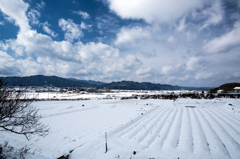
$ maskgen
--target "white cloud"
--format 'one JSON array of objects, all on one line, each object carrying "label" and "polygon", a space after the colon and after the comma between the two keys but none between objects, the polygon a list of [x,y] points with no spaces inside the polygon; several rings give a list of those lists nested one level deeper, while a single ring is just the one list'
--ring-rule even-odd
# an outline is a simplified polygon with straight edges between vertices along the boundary
[{"label": "white cloud", "polygon": [[159,22],[170,22],[180,18],[185,15],[189,13],[194,9],[198,9],[203,7],[205,3],[209,3],[208,1],[204,0],[181,0],[183,1],[175,0],[167,0],[169,1],[161,0],[147,0],[149,1],[143,0],[131,0],[133,1],[125,0],[108,0],[110,9],[116,12],[119,16],[123,18],[142,19],[146,20],[148,23]]},{"label": "white cloud", "polygon": [[183,31],[186,27],[185,21],[185,17],[179,21],[179,25],[177,27],[177,31]]},{"label": "white cloud", "polygon": [[136,75],[141,76],[147,76],[148,77],[154,73],[154,70],[152,68],[148,67],[149,68],[140,68],[136,71]]},{"label": "white cloud", "polygon": [[118,34],[117,33],[117,37],[114,43],[116,44],[114,45],[128,44],[129,46],[129,43],[136,42],[139,40],[145,39],[149,39],[151,36],[151,31],[148,29],[147,29],[140,27],[137,26],[135,27],[128,29],[130,28],[122,28]]},{"label": "white cloud", "polygon": [[235,23],[234,27],[230,32],[226,33],[223,35],[219,37],[213,39],[206,43],[203,47],[203,51],[210,53],[214,53],[223,52],[234,48],[235,47],[240,45],[240,21],[239,21]]},{"label": "white cloud", "polygon": [[202,29],[209,27],[211,25],[215,25],[220,23],[223,19],[224,13],[222,8],[221,3],[220,1],[216,1],[211,7],[206,9],[202,12],[203,16],[208,17],[208,18],[200,28],[200,30],[204,30]]},{"label": "white cloud", "polygon": [[195,77],[196,80],[205,79],[207,79],[213,76],[213,73],[209,73],[201,72],[199,73],[197,73]]},{"label": "white cloud", "polygon": [[41,2],[37,4],[37,7],[40,9],[45,9],[43,8],[47,5],[42,1]]},{"label": "white cloud", "polygon": [[5,14],[11,19],[14,20],[15,24],[20,27],[20,31],[24,32],[25,31],[30,30],[30,25],[29,27],[28,19],[26,15],[26,11],[27,11],[29,5],[28,4],[21,0],[14,0],[8,1],[10,0],[1,0],[0,3],[0,10]]},{"label": "white cloud", "polygon": [[73,11],[74,14],[78,14],[79,15],[84,19],[90,19],[92,17],[86,12],[84,12],[80,10],[81,11]]},{"label": "white cloud", "polygon": [[94,60],[98,60],[110,58],[117,58],[119,55],[119,50],[117,49],[115,49],[108,45],[101,43],[95,43],[91,42],[84,45],[80,43],[77,46],[77,50],[79,55],[80,53],[82,61],[82,62],[89,63],[94,62]]},{"label": "white cloud", "polygon": [[197,34],[190,31],[187,31],[186,33],[188,43],[189,42],[196,39],[197,35]]},{"label": "white cloud", "polygon": [[62,29],[62,30],[66,32],[65,35],[65,39],[71,42],[73,42],[75,40],[80,40],[80,37],[84,36],[83,35],[83,33],[81,29],[81,25],[78,25],[73,22],[73,20],[69,19],[68,20],[62,19],[59,20],[59,25]]},{"label": "white cloud", "polygon": [[0,68],[3,68],[4,65],[6,66],[12,66],[14,61],[15,61],[14,58],[13,58],[5,52],[4,52],[0,50],[0,55],[1,59],[0,57],[0,63],[3,64],[5,64],[0,66],[2,67]]},{"label": "white cloud", "polygon": [[237,78],[240,78],[240,72],[234,72],[233,75],[234,76]]},{"label": "white cloud", "polygon": [[2,21],[0,21],[0,25],[4,25],[4,22]]},{"label": "white cloud", "polygon": [[174,68],[171,66],[163,66],[162,69],[162,73],[164,74],[168,74],[169,72],[170,71]]},{"label": "white cloud", "polygon": [[99,16],[95,18],[97,25],[97,26],[99,30],[100,34],[107,33],[105,32],[109,33],[113,33],[115,34],[120,30],[121,26],[119,25],[119,21],[113,16],[107,15],[109,14],[105,14],[100,16]]},{"label": "white cloud", "polygon": [[185,75],[185,76],[179,78],[179,80],[184,81],[188,80],[190,77],[189,75]]},{"label": "white cloud", "polygon": [[5,50],[7,50],[9,47],[10,46],[6,43],[2,43],[4,42],[0,41],[0,49]]},{"label": "white cloud", "polygon": [[0,64],[1,62],[0,68],[1,74],[5,75],[9,75],[16,74],[20,71],[19,70],[16,66],[15,63],[15,59],[9,55],[7,53],[0,50]]},{"label": "white cloud", "polygon": [[127,55],[122,62],[123,71],[124,70],[129,71],[131,70],[132,72],[132,69],[138,69],[136,68],[142,64],[135,56],[131,55]]},{"label": "white cloud", "polygon": [[83,22],[81,22],[80,27],[82,29],[88,29],[92,27],[92,25],[87,25]]},{"label": "white cloud", "polygon": [[192,57],[190,58],[189,58],[186,64],[186,69],[191,71],[196,70],[199,66],[200,58],[198,57]]},{"label": "white cloud", "polygon": [[48,70],[43,68],[45,67],[40,64],[36,62],[35,61],[32,57],[28,57],[28,58],[16,60],[16,65],[17,63],[18,68],[21,72],[21,74],[22,76],[35,75],[41,74],[45,72],[45,70]]},{"label": "white cloud", "polygon": [[33,24],[39,24],[39,20],[37,19],[41,16],[40,12],[34,9],[31,9],[28,13],[28,17],[32,25]]},{"label": "white cloud", "polygon": [[174,42],[174,36],[170,36],[169,38],[168,36],[167,42]]},{"label": "white cloud", "polygon": [[47,22],[46,22],[42,24],[43,28],[43,30],[47,33],[52,37],[56,37],[58,34],[54,32],[54,31],[49,28],[50,24]]}]

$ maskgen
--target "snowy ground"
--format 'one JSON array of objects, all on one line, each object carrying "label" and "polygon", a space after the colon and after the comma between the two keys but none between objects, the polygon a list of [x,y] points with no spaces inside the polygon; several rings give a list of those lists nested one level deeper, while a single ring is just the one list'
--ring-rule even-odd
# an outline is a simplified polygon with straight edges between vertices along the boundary
[{"label": "snowy ground", "polygon": [[[39,113],[43,115],[42,122],[49,125],[51,130],[48,136],[44,138],[35,136],[32,140],[28,141],[22,136],[6,132],[0,132],[1,137],[0,141],[8,140],[9,144],[17,148],[27,145],[37,154],[43,158],[56,158],[73,151],[70,155],[70,159],[88,158],[99,159],[112,159],[116,158],[127,159],[131,158],[140,159],[146,159],[150,158],[161,159],[175,159],[179,158],[196,159],[209,158],[240,159],[240,99],[224,99],[204,100],[178,99],[174,102],[171,100],[129,100],[109,99],[105,100],[95,99],[84,101],[42,101],[32,103],[40,109]],[[108,138],[108,152],[105,154],[105,132],[107,132]],[[133,151],[136,151],[136,155],[133,155]]]},{"label": "snowy ground", "polygon": [[[125,97],[129,97],[133,95],[150,95],[161,94],[165,94],[174,92],[176,94],[190,92],[188,91],[183,90],[177,91],[139,91],[135,91],[125,90],[127,91],[119,90],[111,90],[114,92],[108,93],[92,93],[84,92],[78,93],[72,92],[74,93],[69,93],[63,92],[65,93],[57,92],[51,92],[33,93],[27,93],[29,97],[33,97],[38,99],[42,99],[46,100],[50,99],[84,99],[86,98],[91,99],[96,98],[94,99],[105,98],[112,98]],[[201,92],[200,90],[199,92]]]}]

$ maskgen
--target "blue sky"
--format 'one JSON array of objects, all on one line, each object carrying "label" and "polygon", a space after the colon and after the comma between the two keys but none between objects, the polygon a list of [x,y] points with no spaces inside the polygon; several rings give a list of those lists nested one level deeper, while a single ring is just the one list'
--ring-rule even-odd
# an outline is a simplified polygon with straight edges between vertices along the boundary
[{"label": "blue sky", "polygon": [[156,83],[186,86],[217,86],[230,82],[240,82],[240,0],[181,0],[171,0],[167,1],[161,0],[67,0],[0,0],[0,70],[2,76],[27,76],[40,74],[45,75],[55,75],[61,77],[103,81],[108,82],[114,81],[129,80],[142,82],[144,81]]}]

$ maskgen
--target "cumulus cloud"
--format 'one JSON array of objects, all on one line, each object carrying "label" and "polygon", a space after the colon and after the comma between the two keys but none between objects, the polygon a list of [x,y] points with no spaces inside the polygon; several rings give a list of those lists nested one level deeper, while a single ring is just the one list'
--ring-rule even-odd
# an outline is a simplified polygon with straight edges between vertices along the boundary
[{"label": "cumulus cloud", "polygon": [[9,47],[10,46],[6,43],[2,43],[4,42],[0,41],[0,48],[1,50],[5,50],[6,51]]},{"label": "cumulus cloud", "polygon": [[10,0],[12,1],[6,0],[1,0],[0,5],[0,10],[9,17],[11,23],[11,20],[14,20],[15,24],[16,25],[20,27],[20,31],[24,32],[25,31],[30,30],[30,25],[29,27],[28,19],[26,15],[26,12],[29,6],[28,4],[21,0]]},{"label": "cumulus cloud", "polygon": [[42,0],[41,2],[37,4],[38,9],[44,9],[44,8],[46,5]]},{"label": "cumulus cloud", "polygon": [[48,27],[51,25],[47,22],[46,22],[42,24],[43,30],[47,33],[52,37],[56,37],[57,35],[57,33],[56,33]]},{"label": "cumulus cloud", "polygon": [[211,25],[215,25],[220,23],[223,19],[224,12],[223,11],[220,1],[216,1],[211,7],[206,9],[202,12],[203,16],[208,17],[208,18],[200,28],[200,30],[201,30],[210,26]]},{"label": "cumulus cloud", "polygon": [[213,39],[207,42],[203,47],[203,51],[210,53],[217,53],[226,51],[234,48],[235,47],[240,45],[240,21],[239,21],[235,23],[234,27],[231,31],[226,33],[219,37]]},{"label": "cumulus cloud", "polygon": [[135,56],[131,55],[127,55],[124,59],[123,61],[122,59],[122,65],[121,65],[123,68],[123,70],[129,71],[133,69],[137,69],[135,68],[139,66],[142,64]]},{"label": "cumulus cloud", "polygon": [[63,29],[61,30],[65,31],[65,39],[71,42],[73,42],[75,40],[80,40],[80,37],[84,36],[83,35],[83,33],[81,29],[81,25],[76,24],[72,21],[74,20],[68,19],[69,20],[61,19],[59,21],[59,26]]},{"label": "cumulus cloud", "polygon": [[18,68],[21,72],[22,77],[23,76],[34,75],[42,74],[46,72],[45,71],[48,69],[44,69],[44,67],[40,64],[36,62],[35,61],[32,57],[26,57],[28,58],[16,60],[15,64],[16,64]]},{"label": "cumulus cloud", "polygon": [[100,32],[100,34],[107,33],[116,33],[120,30],[121,26],[120,27],[119,23],[118,19],[117,21],[115,17],[105,14],[100,16],[99,16],[95,18],[96,22],[97,22],[97,26]]},{"label": "cumulus cloud", "polygon": [[137,27],[129,28],[122,28],[118,34],[117,33],[117,37],[114,43],[116,44],[114,45],[127,44],[129,45],[129,43],[135,42],[139,40],[146,39],[150,38],[151,34],[149,29],[145,29],[141,27],[135,26]]},{"label": "cumulus cloud", "polygon": [[167,38],[167,42],[174,42],[174,38],[175,37],[171,36]]},{"label": "cumulus cloud", "polygon": [[73,13],[79,15],[84,19],[89,19],[92,17],[86,12],[84,12],[80,10],[78,11],[72,11]]},{"label": "cumulus cloud", "polygon": [[240,78],[240,72],[234,72],[233,75],[234,76],[237,78]]},{"label": "cumulus cloud", "polygon": [[81,55],[82,61],[86,63],[89,63],[99,60],[113,58],[113,59],[118,57],[119,55],[119,50],[112,47],[108,45],[101,43],[96,43],[90,42],[85,45],[79,42],[77,46],[78,54]]},{"label": "cumulus cloud", "polygon": [[213,73],[199,72],[201,73],[197,73],[195,77],[196,80],[205,79],[207,79],[213,76]]},{"label": "cumulus cloud", "polygon": [[174,68],[171,66],[163,66],[162,69],[162,73],[164,74],[168,74],[169,72],[170,71]]},{"label": "cumulus cloud", "polygon": [[185,75],[185,76],[179,78],[179,80],[184,81],[188,80],[190,77],[189,75]]},{"label": "cumulus cloud", "polygon": [[119,16],[123,18],[142,19],[149,23],[158,22],[170,22],[180,18],[186,14],[190,13],[193,9],[197,9],[201,8],[205,5],[203,4],[209,3],[205,0],[197,0],[193,1],[189,0],[185,0],[181,1],[177,0],[171,0],[167,1],[161,0],[155,1],[157,0],[147,0],[149,1],[141,0],[133,0],[135,1],[124,0],[118,1],[120,0],[108,0],[110,9],[116,12]]},{"label": "cumulus cloud", "polygon": [[19,70],[15,65],[15,59],[9,55],[7,53],[0,50],[0,61],[1,65],[0,66],[1,74],[7,75],[11,75],[16,74],[20,71]]},{"label": "cumulus cloud", "polygon": [[32,25],[33,24],[39,24],[39,20],[37,19],[41,16],[40,12],[34,9],[31,9],[28,13],[28,17]]},{"label": "cumulus cloud", "polygon": [[191,71],[196,70],[199,66],[200,58],[198,57],[192,57],[190,58],[189,58],[186,64],[186,69]]},{"label": "cumulus cloud", "polygon": [[154,69],[153,69],[149,67],[147,68],[140,68],[136,71],[136,75],[141,76],[145,76],[149,77],[150,76],[154,73]]},{"label": "cumulus cloud", "polygon": [[179,25],[177,27],[177,31],[183,31],[186,27],[185,21],[185,17],[179,21]]}]

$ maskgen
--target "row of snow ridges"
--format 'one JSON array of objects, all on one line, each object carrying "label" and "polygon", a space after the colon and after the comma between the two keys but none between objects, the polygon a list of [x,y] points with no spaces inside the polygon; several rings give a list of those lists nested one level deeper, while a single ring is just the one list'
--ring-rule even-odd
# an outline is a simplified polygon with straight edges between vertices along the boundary
[{"label": "row of snow ridges", "polygon": [[218,94],[206,93],[208,94],[200,93],[183,93],[181,94],[163,94],[147,95],[133,95],[129,97],[122,97],[121,100],[132,99],[165,99],[176,100],[178,98],[183,98],[200,99],[206,99],[223,98],[240,98],[240,94]]}]

